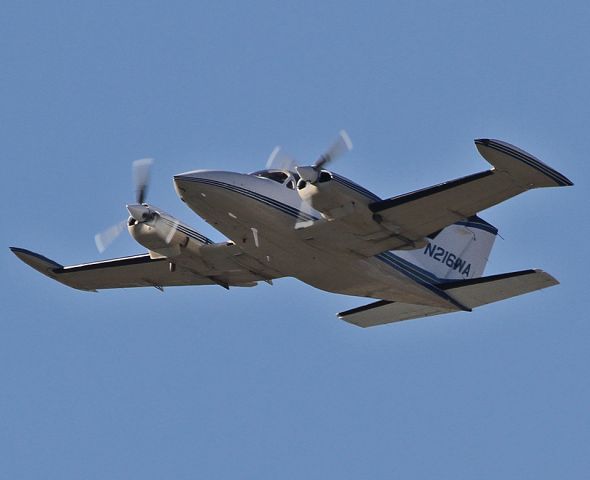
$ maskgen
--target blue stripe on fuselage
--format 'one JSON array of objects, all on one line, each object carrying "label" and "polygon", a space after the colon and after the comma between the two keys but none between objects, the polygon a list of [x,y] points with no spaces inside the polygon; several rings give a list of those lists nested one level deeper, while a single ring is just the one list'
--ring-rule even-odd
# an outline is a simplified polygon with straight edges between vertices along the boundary
[{"label": "blue stripe on fuselage", "polygon": [[204,244],[213,244],[214,242],[205,236],[194,230],[182,224],[175,224],[175,222],[163,217],[159,217],[170,227],[175,227],[179,231],[184,234]]},{"label": "blue stripe on fuselage", "polygon": [[318,218],[312,215],[306,213],[296,208],[266,196],[260,194],[254,191],[216,180],[186,177],[184,180],[218,187],[230,191],[241,194],[248,197],[270,206],[300,220],[308,221],[313,220],[318,220]]},{"label": "blue stripe on fuselage", "polygon": [[373,202],[377,201],[381,201],[381,198],[371,192],[363,187],[357,184],[346,178],[332,172],[331,171],[332,179],[342,184],[360,194],[366,197]]},{"label": "blue stripe on fuselage", "polygon": [[390,252],[385,252],[374,257],[398,271],[417,283],[426,288],[438,296],[462,310],[467,311],[471,310],[460,303],[438,287],[435,283],[442,283],[440,279],[437,277]]}]

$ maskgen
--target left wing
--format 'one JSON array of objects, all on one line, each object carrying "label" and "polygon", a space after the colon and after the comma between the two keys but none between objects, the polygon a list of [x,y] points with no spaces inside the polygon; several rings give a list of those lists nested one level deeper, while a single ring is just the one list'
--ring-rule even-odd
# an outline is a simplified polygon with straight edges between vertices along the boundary
[{"label": "left wing", "polygon": [[472,216],[483,210],[533,188],[565,186],[574,185],[569,179],[531,155],[507,143],[496,140],[482,139],[474,141],[480,153],[494,168],[437,185],[369,204],[368,209],[356,211],[331,222],[321,221],[300,232],[304,238],[309,237],[311,242],[326,243],[337,249],[345,249],[368,257],[389,250],[408,248],[418,248],[424,245],[428,236],[456,222]]},{"label": "left wing", "polygon": [[474,142],[482,155],[494,168],[486,171],[424,189],[371,204],[370,208],[377,220],[392,228],[402,238],[414,242],[419,241],[430,234],[530,189],[545,187],[572,186],[572,182],[561,174],[529,154],[507,143],[495,140],[481,139]]},{"label": "left wing", "polygon": [[268,281],[276,276],[267,271],[260,275],[234,261],[235,252],[232,244],[214,244],[201,247],[205,252],[204,256],[211,259],[206,265],[202,260],[192,265],[185,262],[173,269],[168,258],[151,258],[149,253],[71,266],[64,266],[37,253],[21,248],[11,247],[12,252],[25,263],[47,276],[75,289],[90,291],[109,289],[152,286],[160,289],[169,286],[196,285],[220,285],[226,288],[233,286],[254,286],[259,281]]}]

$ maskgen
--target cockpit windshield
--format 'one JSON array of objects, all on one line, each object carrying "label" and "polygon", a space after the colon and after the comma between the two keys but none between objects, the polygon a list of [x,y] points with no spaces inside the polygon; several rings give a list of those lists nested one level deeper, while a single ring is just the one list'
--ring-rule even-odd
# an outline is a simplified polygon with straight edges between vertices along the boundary
[{"label": "cockpit windshield", "polygon": [[251,173],[251,175],[271,180],[284,185],[289,189],[293,189],[295,188],[300,177],[297,173],[280,170],[262,170]]},{"label": "cockpit windshield", "polygon": [[283,183],[287,179],[289,175],[285,171],[279,170],[265,170],[261,171],[255,172],[251,174],[262,178],[266,178],[270,179],[279,183]]}]

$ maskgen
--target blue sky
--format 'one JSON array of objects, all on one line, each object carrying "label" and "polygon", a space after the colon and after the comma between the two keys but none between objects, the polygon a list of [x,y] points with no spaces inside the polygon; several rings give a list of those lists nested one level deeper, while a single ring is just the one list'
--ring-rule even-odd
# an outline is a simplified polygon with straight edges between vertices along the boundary
[{"label": "blue sky", "polygon": [[[590,6],[585,2],[258,2],[7,2],[0,17],[0,148],[3,215],[0,302],[0,477],[13,479],[244,478],[584,478],[590,469],[590,384],[588,378],[590,324],[587,320],[588,236],[588,127],[590,123]],[[471,143],[475,137],[499,138],[526,149],[574,180],[574,188],[531,191],[481,214],[501,230],[486,273],[541,267],[556,276],[563,285],[474,311],[363,330],[336,320],[335,312],[367,303],[362,299],[326,294],[291,279],[243,290],[212,287],[82,293],[52,282],[18,261],[7,248],[13,245],[36,250],[64,264],[138,253],[143,249],[125,235],[102,256],[95,251],[93,234],[126,216],[125,203],[133,200],[130,161],[150,155],[157,160],[148,199],[216,240],[223,239],[178,200],[171,185],[173,174],[202,167],[249,172],[263,167],[272,148],[279,143],[303,162],[314,161],[342,127],[349,131],[356,147],[334,169],[386,197],[489,168]]]}]

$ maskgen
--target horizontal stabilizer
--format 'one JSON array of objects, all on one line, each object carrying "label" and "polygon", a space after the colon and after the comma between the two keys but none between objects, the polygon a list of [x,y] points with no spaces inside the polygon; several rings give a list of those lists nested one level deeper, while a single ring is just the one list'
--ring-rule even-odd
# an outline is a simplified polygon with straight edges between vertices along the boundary
[{"label": "horizontal stabilizer", "polygon": [[347,322],[364,328],[374,326],[436,315],[444,313],[448,313],[454,310],[443,309],[439,307],[384,301],[380,301],[346,311],[338,313],[338,317]]},{"label": "horizontal stabilizer", "polygon": [[[468,280],[461,280],[442,283],[438,287],[449,293],[453,298],[466,307],[473,308],[524,294],[552,286],[557,285],[558,281],[546,272],[535,269],[496,275]],[[385,301],[380,301],[340,313],[338,318],[361,327],[367,327],[458,311],[436,307]]]},{"label": "horizontal stabilizer", "polygon": [[440,287],[460,302],[471,308],[473,308],[524,294],[559,284],[557,280],[549,274],[539,269],[527,270],[495,275],[460,281],[454,281],[443,284]]}]

